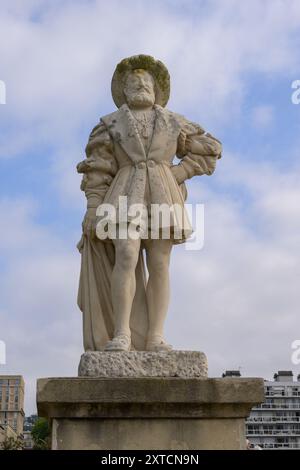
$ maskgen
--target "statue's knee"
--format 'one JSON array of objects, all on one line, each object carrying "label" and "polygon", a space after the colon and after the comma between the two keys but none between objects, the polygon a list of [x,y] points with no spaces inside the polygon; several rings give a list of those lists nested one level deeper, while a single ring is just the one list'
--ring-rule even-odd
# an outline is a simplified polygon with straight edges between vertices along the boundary
[{"label": "statue's knee", "polygon": [[168,272],[169,266],[169,257],[166,257],[162,256],[160,257],[156,257],[153,259],[149,259],[147,265],[149,271],[149,275],[154,274],[157,276],[163,276]]},{"label": "statue's knee", "polygon": [[125,247],[117,253],[116,262],[117,266],[121,269],[127,271],[129,271],[135,268],[137,263],[138,257],[138,253],[135,247],[128,246],[126,247]]}]

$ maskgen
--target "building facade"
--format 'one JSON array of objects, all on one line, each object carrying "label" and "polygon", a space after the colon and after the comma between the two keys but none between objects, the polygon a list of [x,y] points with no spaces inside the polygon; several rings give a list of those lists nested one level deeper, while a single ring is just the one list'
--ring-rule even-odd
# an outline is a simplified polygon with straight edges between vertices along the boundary
[{"label": "building facade", "polygon": [[38,419],[38,415],[35,414],[35,415],[26,416],[24,420],[24,431],[27,431],[31,432],[32,430],[32,429],[39,418]]},{"label": "building facade", "polygon": [[3,427],[9,425],[18,436],[22,436],[23,432],[24,416],[24,381],[22,376],[18,375],[0,375],[0,423]]},{"label": "building facade", "polygon": [[35,424],[38,419],[38,415],[33,415],[25,417],[24,424],[23,432],[24,442],[24,450],[29,450],[33,448],[34,447],[34,443],[31,432]]},{"label": "building facade", "polygon": [[264,449],[300,449],[300,375],[295,382],[293,379],[293,373],[290,371],[280,371],[274,375],[274,381],[265,381],[265,402],[253,408],[249,417],[246,423],[246,429],[247,437],[252,444],[257,445]]},{"label": "building facade", "polygon": [[23,450],[29,450],[33,449],[34,445],[34,443],[31,432],[29,431],[24,431],[23,434]]},{"label": "building facade", "polygon": [[[246,421],[246,436],[252,448],[271,449],[300,449],[300,375],[294,380],[292,371],[280,371],[274,374],[274,381],[269,381],[265,380],[265,401],[252,409],[248,419]],[[230,377],[241,377],[240,371],[235,370],[229,370],[222,374],[223,378]]]}]

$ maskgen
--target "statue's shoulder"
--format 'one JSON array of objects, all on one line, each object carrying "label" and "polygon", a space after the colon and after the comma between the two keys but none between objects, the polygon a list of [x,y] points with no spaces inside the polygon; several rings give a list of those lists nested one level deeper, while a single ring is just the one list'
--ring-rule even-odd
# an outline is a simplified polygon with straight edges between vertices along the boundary
[{"label": "statue's shoulder", "polygon": [[171,117],[180,123],[181,122],[186,119],[185,118],[184,116],[180,114],[175,112],[168,109],[165,110],[169,115]]},{"label": "statue's shoulder", "polygon": [[91,131],[89,136],[88,141],[86,148],[86,153],[88,154],[95,146],[108,145],[111,139],[107,127],[101,118],[97,125],[93,127],[92,131]]},{"label": "statue's shoulder", "polygon": [[89,137],[89,140],[96,138],[94,137],[99,137],[101,134],[104,137],[109,134],[109,127],[116,121],[119,116],[120,111],[119,109],[117,110],[101,117],[100,118],[98,123],[92,130]]},{"label": "statue's shoulder", "polygon": [[158,117],[163,119],[166,123],[169,123],[173,129],[179,132],[182,126],[182,119],[183,117],[176,113],[166,108],[159,105],[155,105],[156,110],[158,113]]},{"label": "statue's shoulder", "polygon": [[168,118],[174,120],[180,124],[181,124],[186,121],[187,121],[185,117],[184,116],[180,114],[170,110],[166,108],[162,108],[161,106],[157,106],[167,119]]},{"label": "statue's shoulder", "polygon": [[159,113],[160,114],[164,116],[164,118],[167,118],[176,119],[177,113],[174,112],[168,109],[157,104],[155,104],[155,108]]},{"label": "statue's shoulder", "polygon": [[100,119],[100,123],[101,123],[107,127],[112,123],[119,117],[120,113],[120,109],[119,109],[115,111],[106,115],[102,116]]},{"label": "statue's shoulder", "polygon": [[183,131],[187,134],[202,133],[206,132],[205,131],[201,125],[186,118],[185,116],[178,113],[173,112],[169,111],[172,115],[173,119],[177,122],[181,129]]}]

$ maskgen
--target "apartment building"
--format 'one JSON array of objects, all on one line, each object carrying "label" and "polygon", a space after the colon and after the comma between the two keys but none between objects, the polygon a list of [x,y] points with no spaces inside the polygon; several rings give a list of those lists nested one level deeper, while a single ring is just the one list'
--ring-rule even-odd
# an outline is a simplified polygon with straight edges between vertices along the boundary
[{"label": "apartment building", "polygon": [[9,425],[18,436],[22,436],[23,432],[24,414],[24,381],[22,375],[0,375],[0,424],[3,426]]},{"label": "apartment building", "polygon": [[24,448],[25,450],[29,450],[33,448],[34,447],[34,443],[31,432],[35,424],[38,419],[38,415],[30,415],[32,416],[25,417],[24,424],[23,432],[24,442]]},{"label": "apartment building", "polygon": [[252,444],[257,445],[264,449],[300,449],[300,374],[294,381],[292,371],[280,371],[274,374],[274,381],[265,381],[265,401],[261,404],[253,408],[249,417],[246,422],[246,431],[247,437]]}]

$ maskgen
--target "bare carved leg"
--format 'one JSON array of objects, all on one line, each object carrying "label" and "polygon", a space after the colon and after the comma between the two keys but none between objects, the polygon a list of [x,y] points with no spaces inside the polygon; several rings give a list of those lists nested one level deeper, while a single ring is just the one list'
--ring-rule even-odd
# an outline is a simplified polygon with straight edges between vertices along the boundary
[{"label": "bare carved leg", "polygon": [[147,265],[149,276],[146,293],[149,315],[149,328],[146,349],[156,351],[172,349],[172,346],[167,344],[164,340],[164,325],[168,308],[170,295],[169,278],[169,266],[172,243],[170,240],[148,240],[145,242]]},{"label": "bare carved leg", "polygon": [[114,338],[105,347],[106,350],[129,350],[131,345],[130,318],[131,310],[136,288],[135,269],[138,261],[140,246],[140,240],[134,240],[128,239],[124,240],[114,239],[115,251],[115,263],[112,275],[111,291],[114,316],[115,321]]}]

